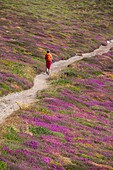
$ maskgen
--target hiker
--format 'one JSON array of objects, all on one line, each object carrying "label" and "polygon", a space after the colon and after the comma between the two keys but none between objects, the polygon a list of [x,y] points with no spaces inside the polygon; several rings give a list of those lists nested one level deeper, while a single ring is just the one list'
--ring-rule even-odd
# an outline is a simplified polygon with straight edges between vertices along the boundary
[{"label": "hiker", "polygon": [[50,74],[50,70],[52,62],[53,57],[52,56],[49,49],[48,51],[47,49],[47,52],[45,56],[46,64],[46,73],[49,75]]}]

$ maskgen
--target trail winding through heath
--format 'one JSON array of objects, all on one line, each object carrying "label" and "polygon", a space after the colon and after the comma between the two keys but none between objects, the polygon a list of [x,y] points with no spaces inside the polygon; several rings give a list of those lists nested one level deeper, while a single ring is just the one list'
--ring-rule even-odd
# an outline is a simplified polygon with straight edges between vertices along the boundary
[{"label": "trail winding through heath", "polygon": [[[0,123],[1,123],[10,115],[15,111],[19,110],[21,108],[26,105],[28,105],[27,106],[36,101],[36,96],[37,92],[45,89],[48,88],[49,84],[47,80],[50,77],[46,74],[44,73],[40,73],[42,74],[36,76],[34,80],[34,84],[32,88],[27,90],[21,91],[23,92],[12,93],[6,96],[0,97]],[[52,74],[56,74],[57,73],[63,69],[70,64],[71,64],[76,61],[80,60],[84,58],[87,58],[106,53],[113,47],[113,40],[109,40],[106,46],[101,46],[97,49],[92,52],[88,53],[82,54],[82,56],[76,56],[72,57],[67,60],[61,60],[57,62],[53,63],[51,70]]]}]

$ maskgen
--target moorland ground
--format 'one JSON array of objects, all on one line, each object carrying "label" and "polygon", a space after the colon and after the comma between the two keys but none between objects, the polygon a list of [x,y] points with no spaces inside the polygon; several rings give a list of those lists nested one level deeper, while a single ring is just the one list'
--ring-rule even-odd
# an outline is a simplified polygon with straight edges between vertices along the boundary
[{"label": "moorland ground", "polygon": [[[113,48],[108,53],[74,63],[64,70],[61,74],[50,78],[51,86],[52,87],[37,93],[38,102],[33,104],[33,106],[21,110],[15,113],[7,119],[5,123],[0,126],[1,130],[0,139],[0,169],[37,170],[104,170],[113,169],[112,154],[113,149],[112,145],[113,141],[112,137],[113,135],[113,99],[112,95],[113,91]],[[107,39],[112,39],[113,32],[112,25],[113,27],[112,12],[113,2],[103,1],[77,1],[72,0],[68,1],[47,1],[34,0],[30,1],[24,0],[14,1],[10,2],[7,0],[0,1],[1,15],[0,40],[1,38],[0,61],[0,95],[2,96],[14,91],[19,91],[31,87],[35,75],[43,71],[45,66],[44,59],[44,55],[47,48],[51,50],[54,56],[54,61],[65,59],[75,55],[91,51],[102,43],[105,44]]]}]

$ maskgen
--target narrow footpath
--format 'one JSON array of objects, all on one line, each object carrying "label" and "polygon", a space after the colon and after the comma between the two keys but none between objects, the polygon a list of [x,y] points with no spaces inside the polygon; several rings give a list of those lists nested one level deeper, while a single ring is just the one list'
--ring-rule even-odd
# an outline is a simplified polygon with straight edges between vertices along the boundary
[{"label": "narrow footpath", "polygon": [[[26,105],[28,106],[36,101],[36,96],[37,92],[45,89],[48,88],[49,84],[49,81],[46,80],[50,77],[46,74],[44,73],[40,73],[42,74],[36,76],[34,80],[34,84],[32,88],[27,90],[21,91],[23,92],[12,93],[6,96],[0,97],[0,123],[2,123],[7,117],[13,113],[13,112],[18,110]],[[80,60],[84,58],[87,58],[92,57],[97,55],[101,55],[108,52],[112,47],[113,49],[113,40],[109,40],[111,41],[107,41],[107,45],[105,46],[101,46],[97,49],[92,52],[88,53],[82,54],[82,56],[76,56],[72,57],[67,60],[61,60],[57,62],[53,63],[51,70],[51,75],[55,74],[59,72],[66,67],[71,64],[75,62],[76,61]]]}]

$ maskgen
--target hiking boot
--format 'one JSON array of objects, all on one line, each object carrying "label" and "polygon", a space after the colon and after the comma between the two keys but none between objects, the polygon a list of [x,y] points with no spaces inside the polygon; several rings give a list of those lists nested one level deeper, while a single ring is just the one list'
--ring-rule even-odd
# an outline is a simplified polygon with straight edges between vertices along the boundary
[{"label": "hiking boot", "polygon": [[46,69],[46,74],[48,74],[48,69]]},{"label": "hiking boot", "polygon": [[51,72],[49,71],[51,70],[48,70],[48,74],[49,76]]}]

